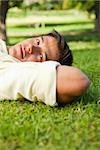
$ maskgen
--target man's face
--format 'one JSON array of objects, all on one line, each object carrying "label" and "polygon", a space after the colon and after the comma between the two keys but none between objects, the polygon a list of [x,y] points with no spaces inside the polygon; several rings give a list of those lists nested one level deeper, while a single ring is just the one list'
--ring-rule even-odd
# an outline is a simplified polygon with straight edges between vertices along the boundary
[{"label": "man's face", "polygon": [[58,48],[57,42],[55,38],[50,36],[38,36],[40,37],[36,37],[25,40],[24,41],[19,43],[14,46],[10,47],[8,51],[10,55],[18,59],[23,62],[28,61],[38,62],[42,62],[50,60],[58,61],[60,56]]}]

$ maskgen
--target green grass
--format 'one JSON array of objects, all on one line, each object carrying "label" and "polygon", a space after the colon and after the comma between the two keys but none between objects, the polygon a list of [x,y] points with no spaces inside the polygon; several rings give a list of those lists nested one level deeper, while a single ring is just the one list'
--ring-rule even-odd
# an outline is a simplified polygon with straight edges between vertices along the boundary
[{"label": "green grass", "polygon": [[[50,107],[43,104],[39,102],[35,102],[31,103],[27,101],[1,101],[0,104],[0,150],[59,150],[100,150],[100,104],[97,103],[100,99],[100,40],[100,33],[91,32],[91,26],[87,31],[87,28],[83,30],[81,28],[84,24],[80,24],[79,31],[77,25],[77,19],[76,21],[76,27],[74,23],[73,29],[70,33],[67,29],[63,31],[63,27],[60,27],[60,31],[64,34],[65,38],[73,52],[74,57],[74,61],[73,65],[83,70],[88,76],[91,82],[90,88],[88,90],[83,96],[78,98],[71,104],[67,105],[63,107]],[[27,37],[23,36],[20,36],[18,37],[9,37],[11,44],[21,40]],[[70,25],[67,25],[68,28],[71,28]],[[18,29],[15,30],[18,31]]]},{"label": "green grass", "polygon": [[20,149],[25,150],[32,149],[36,150],[41,149],[45,150],[52,149],[61,149],[59,150],[66,149],[64,150],[69,149],[73,150],[76,149],[86,150],[84,149],[91,150],[91,149],[95,150],[99,149],[99,137],[100,139],[99,130],[99,113],[100,109],[98,105],[94,103],[90,103],[83,105],[82,100],[81,103],[77,102],[71,105],[69,105],[63,108],[52,108],[39,103],[34,103],[32,104],[27,102],[21,103],[23,102],[9,102],[5,101],[0,104],[1,111],[0,112],[1,117],[0,118],[0,144],[1,150],[10,149],[8,150]]}]

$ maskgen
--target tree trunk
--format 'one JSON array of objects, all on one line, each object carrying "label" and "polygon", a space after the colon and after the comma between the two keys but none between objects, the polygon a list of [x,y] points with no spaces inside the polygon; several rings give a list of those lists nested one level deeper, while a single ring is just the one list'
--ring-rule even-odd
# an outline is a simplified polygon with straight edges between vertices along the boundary
[{"label": "tree trunk", "polygon": [[98,0],[96,1],[95,2],[95,13],[96,17],[95,22],[95,29],[96,31],[100,31],[100,1]]},{"label": "tree trunk", "polygon": [[69,3],[71,3],[67,0],[62,0],[62,9],[65,10],[69,7]]},{"label": "tree trunk", "polygon": [[8,9],[8,6],[9,0],[0,0],[0,39],[2,39],[6,41],[7,41],[6,28],[6,17]]}]

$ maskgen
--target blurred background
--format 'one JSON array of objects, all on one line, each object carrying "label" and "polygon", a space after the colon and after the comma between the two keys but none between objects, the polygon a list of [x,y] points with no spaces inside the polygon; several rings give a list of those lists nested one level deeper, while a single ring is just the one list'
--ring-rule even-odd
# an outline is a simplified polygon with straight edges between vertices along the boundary
[{"label": "blurred background", "polygon": [[14,44],[26,38],[31,37],[38,34],[50,32],[53,29],[55,29],[61,33],[65,35],[69,35],[67,39],[71,38],[70,35],[73,35],[73,39],[75,36],[79,36],[79,33],[86,32],[87,32],[87,34],[91,32],[96,32],[100,31],[100,1],[98,0],[46,0],[0,0],[0,38],[8,42],[9,46],[10,45]]}]

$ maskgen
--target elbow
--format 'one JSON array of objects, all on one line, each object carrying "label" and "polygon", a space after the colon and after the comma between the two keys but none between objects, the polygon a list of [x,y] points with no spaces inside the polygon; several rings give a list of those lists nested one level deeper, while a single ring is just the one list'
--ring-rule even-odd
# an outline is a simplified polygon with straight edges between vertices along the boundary
[{"label": "elbow", "polygon": [[89,87],[90,83],[90,81],[87,76],[84,75],[80,81],[78,87],[77,97],[78,96],[80,96],[84,94]]},{"label": "elbow", "polygon": [[74,100],[74,97],[78,96],[82,96],[86,91],[88,88],[90,84],[90,82],[87,76],[80,70],[74,67],[62,66],[60,67],[58,67],[57,82],[57,91],[58,103],[62,103],[65,104],[70,102]]}]

